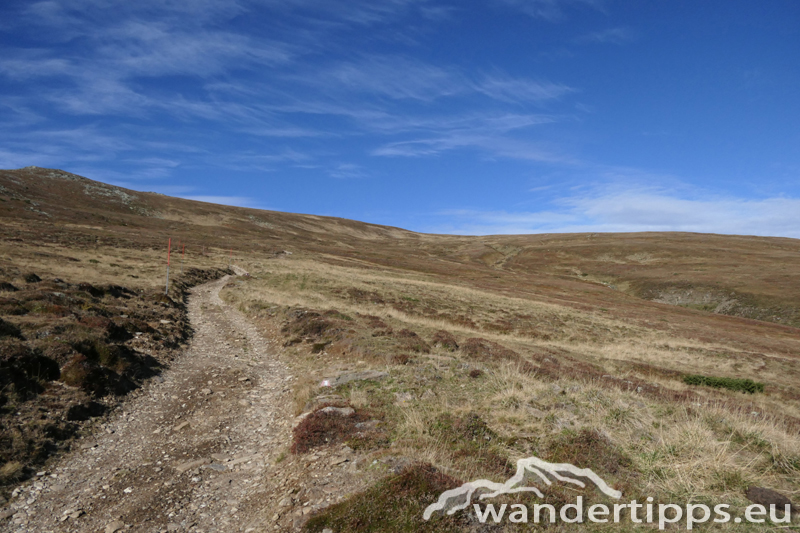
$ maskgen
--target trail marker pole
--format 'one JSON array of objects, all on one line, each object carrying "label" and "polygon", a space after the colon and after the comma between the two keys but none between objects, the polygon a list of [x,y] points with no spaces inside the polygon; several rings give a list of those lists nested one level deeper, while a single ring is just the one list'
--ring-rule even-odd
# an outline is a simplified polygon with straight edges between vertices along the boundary
[{"label": "trail marker pole", "polygon": [[171,242],[171,238],[169,238],[168,243],[168,256],[167,261],[166,278],[166,282],[165,295],[168,295],[169,283],[169,268],[170,264]]},{"label": "trail marker pole", "polygon": [[185,252],[185,244],[183,244],[182,247],[181,266],[181,276],[183,273],[183,267]]},{"label": "trail marker pole", "polygon": [[232,249],[230,249],[229,256],[229,268],[231,267],[232,261]]}]

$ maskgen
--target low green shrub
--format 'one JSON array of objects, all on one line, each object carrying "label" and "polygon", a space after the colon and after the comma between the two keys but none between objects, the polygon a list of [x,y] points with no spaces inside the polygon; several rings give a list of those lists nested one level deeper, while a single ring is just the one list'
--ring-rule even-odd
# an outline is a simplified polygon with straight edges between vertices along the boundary
[{"label": "low green shrub", "polygon": [[751,394],[758,392],[763,392],[765,385],[761,383],[748,379],[720,377],[697,375],[685,375],[683,381],[689,385],[698,385],[716,388],[723,388],[735,391],[739,391]]}]

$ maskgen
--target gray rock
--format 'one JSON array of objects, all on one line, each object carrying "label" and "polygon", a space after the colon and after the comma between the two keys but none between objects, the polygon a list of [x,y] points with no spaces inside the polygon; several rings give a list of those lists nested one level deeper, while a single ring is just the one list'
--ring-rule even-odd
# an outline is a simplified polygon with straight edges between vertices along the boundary
[{"label": "gray rock", "polygon": [[356,411],[350,407],[346,407],[342,408],[338,407],[329,406],[319,410],[322,412],[328,414],[332,414],[345,417],[353,415]]},{"label": "gray rock", "polygon": [[119,531],[125,527],[124,523],[120,521],[113,521],[106,525],[105,529],[105,533],[115,533]]},{"label": "gray rock", "polygon": [[414,399],[414,395],[410,393],[406,392],[395,393],[396,400],[396,404],[401,406],[405,406],[410,404]]},{"label": "gray rock", "polygon": [[363,371],[361,372],[353,372],[341,374],[333,378],[326,379],[322,381],[321,386],[329,386],[334,388],[352,381],[371,380],[379,380],[388,376],[388,373],[379,371]]},{"label": "gray rock", "polygon": [[305,406],[304,409],[305,412],[310,412],[319,406],[326,403],[332,403],[345,401],[343,397],[337,394],[327,394],[318,396],[308,401]]},{"label": "gray rock", "polygon": [[364,430],[368,430],[376,428],[381,423],[380,420],[372,419],[365,422],[358,423],[354,426],[358,429]]},{"label": "gray rock", "polygon": [[200,459],[184,463],[181,464],[175,467],[179,473],[183,473],[188,471],[210,463],[210,461],[207,457],[202,459]]}]

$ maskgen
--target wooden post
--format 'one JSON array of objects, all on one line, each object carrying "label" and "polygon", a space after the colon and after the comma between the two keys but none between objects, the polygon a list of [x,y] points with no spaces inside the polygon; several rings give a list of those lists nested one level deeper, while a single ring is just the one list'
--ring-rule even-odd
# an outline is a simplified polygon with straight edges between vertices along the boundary
[{"label": "wooden post", "polygon": [[169,283],[169,268],[170,264],[171,242],[171,238],[169,238],[168,243],[168,256],[167,261],[166,278],[166,282],[165,295],[168,295]]}]

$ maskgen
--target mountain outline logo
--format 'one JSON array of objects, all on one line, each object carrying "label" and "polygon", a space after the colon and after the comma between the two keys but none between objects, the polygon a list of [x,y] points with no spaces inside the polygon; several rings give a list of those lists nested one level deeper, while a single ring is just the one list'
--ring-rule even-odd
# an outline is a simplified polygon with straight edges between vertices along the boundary
[{"label": "mountain outline logo", "polygon": [[436,502],[426,507],[422,517],[427,521],[436,511],[442,511],[450,515],[469,506],[476,491],[483,489],[489,492],[483,492],[478,495],[478,499],[483,500],[493,498],[505,494],[532,492],[541,498],[545,498],[539,487],[526,485],[526,481],[531,478],[537,478],[547,485],[552,485],[552,481],[546,474],[557,480],[584,488],[586,484],[576,477],[589,479],[606,495],[615,499],[621,499],[622,493],[610,486],[589,468],[580,468],[568,463],[551,463],[534,456],[518,460],[515,474],[504,483],[499,483],[484,479],[477,480],[462,484],[460,487],[443,492]]}]

